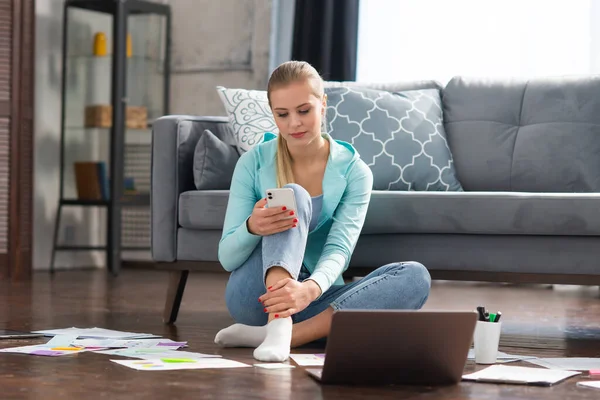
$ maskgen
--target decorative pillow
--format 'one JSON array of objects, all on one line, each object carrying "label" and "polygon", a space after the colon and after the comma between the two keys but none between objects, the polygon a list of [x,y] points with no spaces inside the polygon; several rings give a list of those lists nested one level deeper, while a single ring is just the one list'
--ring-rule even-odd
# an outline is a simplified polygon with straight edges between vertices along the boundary
[{"label": "decorative pillow", "polygon": [[227,144],[222,141],[209,130],[204,130],[197,143],[195,149],[193,165],[193,173],[195,186],[199,190],[225,190],[230,188],[233,172],[236,164],[239,158],[239,155],[234,146]]},{"label": "decorative pillow", "polygon": [[446,139],[439,91],[435,89],[410,90],[396,93],[356,87],[337,87],[324,89],[328,97],[327,118],[327,130],[333,138],[349,142],[355,147],[363,159],[372,169],[374,181],[372,189],[379,190],[448,191],[463,191],[462,187],[456,176],[452,155]]},{"label": "decorative pillow", "polygon": [[278,135],[278,129],[275,123],[272,112],[268,103],[267,92],[263,90],[229,89],[221,86],[217,86],[217,90],[225,108],[232,126],[239,154],[246,152],[256,144],[261,142],[265,132],[271,132]]}]

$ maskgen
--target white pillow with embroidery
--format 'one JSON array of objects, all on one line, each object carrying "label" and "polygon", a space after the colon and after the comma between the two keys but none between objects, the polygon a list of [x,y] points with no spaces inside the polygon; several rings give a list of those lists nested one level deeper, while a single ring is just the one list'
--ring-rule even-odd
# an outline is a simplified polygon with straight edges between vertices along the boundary
[{"label": "white pillow with embroidery", "polygon": [[261,142],[265,132],[279,133],[267,99],[267,92],[263,90],[251,90],[236,88],[226,88],[222,86],[217,86],[218,93],[224,105],[230,121],[239,153],[241,154],[249,150],[256,144]]}]

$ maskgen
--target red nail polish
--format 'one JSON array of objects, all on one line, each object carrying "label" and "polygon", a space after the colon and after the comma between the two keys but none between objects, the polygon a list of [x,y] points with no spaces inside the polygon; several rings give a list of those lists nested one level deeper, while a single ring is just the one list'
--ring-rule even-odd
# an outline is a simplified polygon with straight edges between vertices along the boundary
[{"label": "red nail polish", "polygon": [[258,302],[261,302],[261,299],[259,297]]},{"label": "red nail polish", "polygon": [[298,225],[295,224],[291,227],[296,227]]},{"label": "red nail polish", "polygon": [[283,212],[284,211],[287,209],[284,205],[282,208]]},{"label": "red nail polish", "polygon": [[290,211],[290,214],[288,215],[294,215],[294,211]]},{"label": "red nail polish", "polygon": [[296,223],[298,222],[298,219],[294,219],[293,222]]},{"label": "red nail polish", "polygon": [[267,312],[267,310],[268,309],[264,308],[264,312]]},{"label": "red nail polish", "polygon": [[274,317],[276,318],[279,318],[279,315],[277,314],[276,313]]},{"label": "red nail polish", "polygon": [[271,290],[272,288],[272,286],[270,286],[269,285],[268,290]]}]

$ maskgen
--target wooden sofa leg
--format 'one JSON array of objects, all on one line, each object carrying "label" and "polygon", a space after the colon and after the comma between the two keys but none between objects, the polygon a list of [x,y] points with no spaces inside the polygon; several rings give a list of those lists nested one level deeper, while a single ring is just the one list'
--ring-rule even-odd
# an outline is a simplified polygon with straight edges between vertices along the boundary
[{"label": "wooden sofa leg", "polygon": [[189,270],[185,270],[181,271],[174,271],[170,272],[168,289],[163,318],[163,322],[167,324],[172,324],[176,321],[181,303],[189,272]]}]

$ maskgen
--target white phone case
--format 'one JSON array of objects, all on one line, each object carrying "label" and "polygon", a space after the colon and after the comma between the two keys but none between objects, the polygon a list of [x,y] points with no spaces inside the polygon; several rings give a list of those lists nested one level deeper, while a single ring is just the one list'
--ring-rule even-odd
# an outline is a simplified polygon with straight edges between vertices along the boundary
[{"label": "white phone case", "polygon": [[[294,194],[293,189],[289,188],[276,188],[274,189],[268,189],[266,192],[267,204],[268,208],[279,207],[285,206],[287,210],[296,212],[297,208]],[[295,215],[290,215],[285,218],[295,218]]]}]

